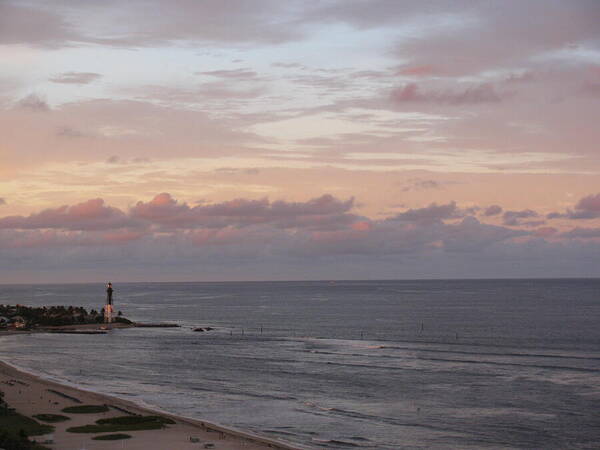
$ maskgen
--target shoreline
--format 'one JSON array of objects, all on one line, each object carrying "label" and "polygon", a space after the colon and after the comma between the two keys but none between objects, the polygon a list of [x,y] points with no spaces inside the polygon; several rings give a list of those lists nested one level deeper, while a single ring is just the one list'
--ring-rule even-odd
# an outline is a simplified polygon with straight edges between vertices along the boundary
[{"label": "shoreline", "polygon": [[[53,433],[55,444],[47,444],[50,448],[60,450],[78,449],[86,445],[95,449],[114,448],[115,441],[96,441],[91,439],[95,434],[68,433],[64,430],[69,426],[92,423],[99,418],[103,418],[124,415],[124,411],[135,414],[146,415],[157,415],[167,417],[175,421],[177,425],[169,425],[166,429],[126,432],[133,437],[122,442],[127,449],[165,449],[164,445],[173,445],[173,438],[177,443],[177,449],[191,448],[210,448],[229,450],[241,448],[256,450],[268,448],[286,450],[305,450],[309,448],[296,444],[285,442],[275,438],[265,437],[251,432],[224,426],[204,420],[180,415],[138,404],[133,401],[107,394],[100,393],[46,378],[40,374],[33,374],[0,358],[0,390],[5,392],[8,403],[20,413],[30,417],[34,414],[51,412],[47,409],[58,409],[54,413],[59,413],[63,406],[76,406],[77,402],[71,401],[69,397],[79,399],[82,404],[104,404],[112,407],[110,413],[98,414],[78,414],[72,421],[55,424],[56,429]],[[35,406],[35,402],[54,390],[66,395],[62,398],[58,397],[47,400],[52,406]],[[8,382],[14,379],[19,386],[12,386]],[[190,441],[192,436],[196,436],[200,443]],[[163,437],[167,438],[168,444],[161,442]],[[24,334],[28,332],[6,333],[8,334]],[[24,394],[22,386],[29,386]],[[36,439],[45,438],[35,436],[29,439]],[[15,390],[10,387],[19,389],[19,394]]]}]

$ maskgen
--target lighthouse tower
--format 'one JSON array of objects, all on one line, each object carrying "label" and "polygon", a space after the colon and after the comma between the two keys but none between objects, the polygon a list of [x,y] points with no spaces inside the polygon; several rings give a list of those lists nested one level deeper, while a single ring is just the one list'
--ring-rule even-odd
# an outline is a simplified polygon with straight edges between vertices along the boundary
[{"label": "lighthouse tower", "polygon": [[113,293],[112,283],[109,282],[107,285],[107,291],[106,289],[107,295],[106,304],[104,308],[104,322],[108,324],[112,323],[113,321]]}]

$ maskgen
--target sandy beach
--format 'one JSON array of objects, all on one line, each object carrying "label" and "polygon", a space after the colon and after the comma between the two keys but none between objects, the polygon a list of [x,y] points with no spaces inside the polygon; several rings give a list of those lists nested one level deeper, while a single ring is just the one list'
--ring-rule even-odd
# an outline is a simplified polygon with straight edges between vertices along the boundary
[{"label": "sandy beach", "polygon": [[[206,422],[164,413],[141,407],[130,401],[79,389],[48,380],[19,370],[8,364],[0,361],[0,390],[4,392],[6,402],[20,413],[29,417],[38,414],[61,414],[70,417],[68,421],[51,424],[56,427],[51,435],[31,437],[39,442],[52,441],[47,447],[58,450],[103,449],[114,449],[147,450],[152,449],[175,450],[211,448],[226,450],[240,449],[253,450],[270,448],[283,449],[297,449],[302,447],[292,445],[244,432],[230,429]],[[172,419],[176,422],[160,430],[126,431],[133,438],[117,441],[105,441],[91,440],[98,434],[66,432],[67,428],[92,424],[99,419],[129,415],[158,415]],[[70,414],[62,412],[63,408],[79,405],[108,405],[109,411],[101,413],[83,414]]]}]

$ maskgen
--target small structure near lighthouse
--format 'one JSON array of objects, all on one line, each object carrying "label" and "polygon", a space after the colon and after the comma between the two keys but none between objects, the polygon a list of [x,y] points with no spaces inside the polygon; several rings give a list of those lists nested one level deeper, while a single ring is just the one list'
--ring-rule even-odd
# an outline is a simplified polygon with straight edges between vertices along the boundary
[{"label": "small structure near lighthouse", "polygon": [[104,322],[108,324],[113,323],[113,293],[112,282],[108,282],[106,291],[107,295],[106,304],[104,308]]}]

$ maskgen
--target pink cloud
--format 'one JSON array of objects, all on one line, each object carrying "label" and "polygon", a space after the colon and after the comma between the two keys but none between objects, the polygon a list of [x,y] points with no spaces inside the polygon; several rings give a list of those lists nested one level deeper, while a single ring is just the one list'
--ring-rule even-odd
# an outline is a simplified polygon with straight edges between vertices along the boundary
[{"label": "pink cloud", "polygon": [[352,224],[352,229],[358,231],[368,231],[372,229],[372,225],[370,222],[366,221],[360,221]]},{"label": "pink cloud", "polygon": [[434,75],[440,72],[432,65],[415,65],[413,66],[408,66],[401,68],[397,73],[401,75],[422,77],[427,76]]},{"label": "pink cloud", "polygon": [[134,217],[151,221],[163,221],[175,218],[183,214],[187,214],[190,209],[186,204],[180,204],[167,193],[162,193],[157,195],[149,202],[145,203],[140,201],[131,209],[130,213]]},{"label": "pink cloud", "polygon": [[190,207],[187,203],[180,203],[167,193],[161,193],[149,202],[139,202],[131,209],[130,213],[133,218],[146,220],[166,226],[183,228],[188,227],[201,227],[246,226],[264,223],[271,223],[283,228],[308,227],[332,227],[344,225],[354,221],[354,216],[348,213],[354,205],[354,200],[350,199],[345,201],[339,200],[330,195],[326,195],[303,202],[270,201],[266,198],[258,200],[237,199],[220,203]]},{"label": "pink cloud", "polygon": [[130,218],[126,216],[123,212],[116,208],[105,206],[102,198],[96,198],[71,206],[65,205],[57,208],[44,210],[39,213],[26,216],[9,216],[0,218],[0,229],[42,229],[46,228],[76,230],[87,230],[117,228],[121,228],[135,225]]},{"label": "pink cloud", "polygon": [[390,95],[391,99],[395,102],[406,102],[419,101],[424,100],[424,97],[418,92],[419,88],[416,83],[409,83],[401,87],[396,89],[392,91]]},{"label": "pink cloud", "polygon": [[[98,199],[44,211],[23,218],[31,228],[36,222],[44,229],[0,228],[0,274],[17,267],[35,270],[51,267],[75,273],[81,268],[93,267],[95,273],[102,269],[123,271],[124,278],[132,267],[144,274],[155,274],[158,260],[163,275],[170,276],[186,273],[192,278],[210,272],[217,275],[227,266],[227,274],[236,267],[263,267],[262,277],[270,277],[284,267],[293,267],[298,277],[314,268],[315,276],[328,267],[343,267],[354,265],[360,269],[356,276],[364,276],[364,267],[376,269],[373,273],[390,276],[385,270],[403,264],[402,274],[417,261],[426,262],[420,274],[431,274],[430,269],[448,266],[449,261],[463,261],[471,269],[459,275],[481,274],[501,260],[512,261],[526,256],[534,264],[546,264],[569,251],[575,264],[597,255],[600,230],[578,228],[562,234],[552,227],[525,230],[481,223],[453,202],[441,205],[434,203],[422,208],[409,209],[391,219],[371,220],[355,216],[347,211],[353,203],[325,196],[302,202],[239,199],[200,207],[191,207],[163,192],[147,202],[142,202],[123,215],[139,227],[113,228],[97,228],[102,219],[112,217],[111,208]],[[163,225],[169,214],[186,223],[186,227]],[[48,225],[52,217],[60,219],[65,228],[52,229]],[[138,213],[144,212],[144,218],[130,216],[138,205]],[[78,222],[77,226],[64,224],[66,217]],[[463,217],[462,221],[446,221]],[[260,223],[253,223],[258,216]]]},{"label": "pink cloud", "polygon": [[103,199],[98,198],[70,206],[66,205],[56,208],[47,209],[27,216],[7,216],[0,219],[0,229],[52,229],[75,230],[115,230],[120,229],[119,233],[107,235],[111,241],[138,239],[137,232],[151,226],[186,229],[205,228],[242,227],[260,224],[271,224],[282,229],[295,228],[332,229],[349,226],[358,221],[358,217],[349,212],[354,206],[354,199],[340,200],[330,195],[324,195],[304,202],[270,201],[265,198],[257,200],[239,199],[212,204],[203,204],[191,207],[186,203],[180,203],[168,193],[160,193],[148,202],[140,201],[126,213],[116,208],[106,206]]},{"label": "pink cloud", "polygon": [[[179,202],[167,193],[160,193],[148,202],[139,202],[126,213],[106,205],[102,199],[93,199],[73,205],[49,209],[27,216],[4,217],[0,219],[0,248],[16,250],[20,249],[89,248],[101,254],[109,247],[126,247],[136,252],[146,248],[169,253],[172,248],[183,254],[195,254],[193,248],[211,249],[219,258],[240,257],[251,258],[261,255],[285,255],[297,257],[343,255],[391,255],[432,251],[453,252],[477,252],[487,247],[499,245],[525,245],[531,237],[565,240],[574,239],[594,239],[598,237],[598,229],[575,229],[567,233],[559,233],[554,227],[542,227],[531,231],[484,224],[474,218],[470,209],[459,208],[455,202],[444,204],[432,203],[426,207],[409,209],[389,219],[371,220],[349,213],[354,204],[353,199],[343,201],[327,194],[302,202],[237,199],[219,203],[194,206]],[[512,226],[535,226],[529,219],[537,217],[535,210],[507,211],[503,217]],[[593,209],[598,207],[596,196],[587,196],[578,203],[579,208]],[[445,222],[463,217],[462,222]]]}]

